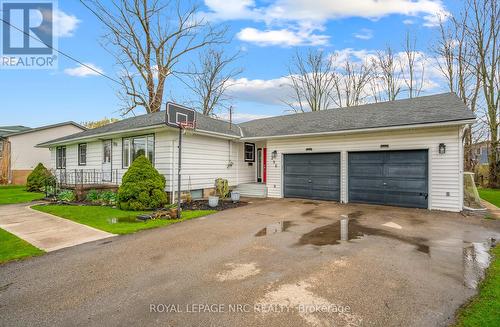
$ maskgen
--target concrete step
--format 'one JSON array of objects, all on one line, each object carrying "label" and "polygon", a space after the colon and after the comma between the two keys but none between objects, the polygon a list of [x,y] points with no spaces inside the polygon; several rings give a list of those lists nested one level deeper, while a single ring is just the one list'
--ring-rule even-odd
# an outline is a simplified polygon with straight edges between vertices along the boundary
[{"label": "concrete step", "polygon": [[235,190],[236,191],[240,192],[241,196],[248,197],[254,197],[263,198],[267,197],[267,188],[265,184],[251,183],[247,184],[241,184],[236,187]]}]

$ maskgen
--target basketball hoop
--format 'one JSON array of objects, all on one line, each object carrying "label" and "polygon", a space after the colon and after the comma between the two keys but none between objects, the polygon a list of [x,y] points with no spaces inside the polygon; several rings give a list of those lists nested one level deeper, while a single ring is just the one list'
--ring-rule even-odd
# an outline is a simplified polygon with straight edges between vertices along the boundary
[{"label": "basketball hoop", "polygon": [[193,121],[184,121],[178,123],[178,127],[182,130],[183,134],[193,135],[195,127],[195,122]]}]

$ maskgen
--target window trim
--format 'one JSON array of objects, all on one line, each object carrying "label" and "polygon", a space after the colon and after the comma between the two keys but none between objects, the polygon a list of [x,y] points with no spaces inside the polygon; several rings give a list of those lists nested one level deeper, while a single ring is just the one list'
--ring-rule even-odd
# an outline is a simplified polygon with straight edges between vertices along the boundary
[{"label": "window trim", "polygon": [[[87,154],[88,144],[86,143],[79,143],[78,146],[78,150],[77,154],[78,158],[78,166],[86,166],[87,162]],[[82,146],[85,146],[85,162],[82,162],[81,159],[81,154],[80,150]]]},{"label": "window trim", "polygon": [[[56,169],[66,169],[67,150],[66,146],[60,146],[56,147]],[[60,160],[61,162],[59,155],[59,150],[61,150],[64,149],[64,165],[60,165]]]},{"label": "window trim", "polygon": [[[244,161],[247,162],[255,162],[255,152],[256,146],[255,148],[255,143],[251,143],[245,142],[244,145]],[[252,158],[249,159],[246,157],[247,153],[247,146],[251,146],[253,148],[252,151]]]},{"label": "window trim", "polygon": [[[122,137],[122,148],[121,150],[122,154],[121,158],[122,166],[123,169],[128,169],[132,163],[133,162],[132,157],[132,151],[133,145],[132,147],[133,142],[132,140],[136,138],[140,138],[142,137],[146,138],[146,150],[145,152],[147,157],[148,150],[147,145],[147,138],[151,136],[153,139],[153,162],[150,163],[154,166],[156,166],[154,162],[156,158],[156,141],[154,132],[153,134],[145,134],[137,135],[126,137]],[[128,139],[129,141],[128,158],[129,162],[128,167],[124,165],[123,155],[124,149],[124,141]]]}]

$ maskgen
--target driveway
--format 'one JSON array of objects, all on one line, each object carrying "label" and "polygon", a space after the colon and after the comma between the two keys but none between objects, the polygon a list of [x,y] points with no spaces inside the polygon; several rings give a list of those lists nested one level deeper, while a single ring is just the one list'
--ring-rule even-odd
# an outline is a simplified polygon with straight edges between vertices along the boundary
[{"label": "driveway", "polygon": [[0,228],[1,228],[25,240],[35,246],[47,252],[53,251],[68,247],[109,237],[115,235],[91,227],[45,213],[34,210],[30,208],[33,204],[22,203],[20,204],[4,205],[0,206]]},{"label": "driveway", "polygon": [[[476,283],[487,263],[488,238],[499,236],[500,223],[461,214],[365,205],[342,205],[331,202],[288,200],[257,200],[246,206],[171,226],[68,248],[22,262],[16,262],[0,266],[0,325],[82,325],[243,326],[402,326],[442,326],[451,322],[456,309],[475,293]],[[340,222],[342,215],[350,215],[350,221]]]}]

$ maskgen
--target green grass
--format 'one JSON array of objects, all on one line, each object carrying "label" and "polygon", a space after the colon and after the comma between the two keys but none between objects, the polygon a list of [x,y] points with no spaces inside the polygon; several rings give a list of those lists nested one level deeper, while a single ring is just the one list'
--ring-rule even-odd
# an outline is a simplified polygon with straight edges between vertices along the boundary
[{"label": "green grass", "polygon": [[172,224],[178,222],[200,217],[214,213],[214,210],[183,211],[181,220],[172,220],[160,219],[144,221],[135,221],[136,216],[148,212],[126,211],[114,208],[102,206],[82,206],[60,205],[38,205],[31,208],[61,217],[105,231],[115,234],[126,234],[133,233],[140,230],[149,229]]},{"label": "green grass", "polygon": [[4,230],[0,228],[0,263],[4,263],[8,261],[40,255],[44,253],[44,251],[37,248],[27,242]]},{"label": "green grass", "polygon": [[11,185],[4,185],[0,187],[0,205],[5,204],[11,204],[29,202],[41,199],[45,197],[45,193],[33,192],[28,192],[25,190],[25,186]]},{"label": "green grass", "polygon": [[478,191],[481,198],[495,205],[495,206],[500,207],[500,189],[499,189],[498,189],[478,188]]},{"label": "green grass", "polygon": [[488,269],[485,279],[480,285],[478,295],[471,300],[468,304],[460,309],[457,314],[457,321],[456,326],[462,326],[466,327],[471,326],[480,326],[484,327],[493,326],[500,326],[500,245],[497,245],[491,252],[494,257],[490,267]]}]

